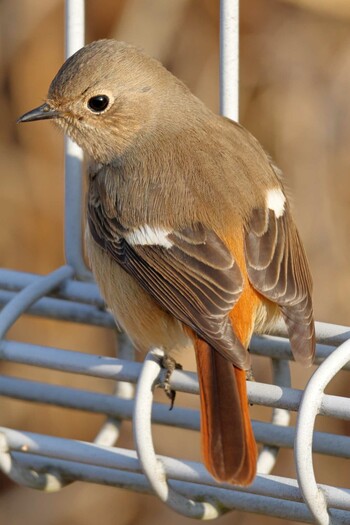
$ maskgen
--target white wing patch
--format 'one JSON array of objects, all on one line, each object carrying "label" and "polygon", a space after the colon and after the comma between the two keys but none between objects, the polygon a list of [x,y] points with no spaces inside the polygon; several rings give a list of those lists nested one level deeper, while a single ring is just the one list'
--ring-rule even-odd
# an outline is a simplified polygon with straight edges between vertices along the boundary
[{"label": "white wing patch", "polygon": [[267,191],[266,204],[268,208],[274,211],[276,218],[278,218],[282,216],[284,212],[285,205],[286,199],[281,189],[279,188],[274,188]]},{"label": "white wing patch", "polygon": [[130,233],[125,236],[127,242],[132,245],[154,245],[161,246],[168,249],[172,247],[172,244],[168,238],[168,234],[172,232],[161,228],[153,227],[146,225],[142,226]]}]

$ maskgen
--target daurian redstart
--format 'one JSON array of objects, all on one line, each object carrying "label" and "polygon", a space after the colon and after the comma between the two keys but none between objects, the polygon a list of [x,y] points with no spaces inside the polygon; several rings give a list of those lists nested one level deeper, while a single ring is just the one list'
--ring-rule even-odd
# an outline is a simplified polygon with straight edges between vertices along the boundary
[{"label": "daurian redstart", "polygon": [[178,80],[158,62],[132,46],[112,40],[101,40],[88,45],[68,59],[52,81],[45,104],[21,116],[20,122],[51,119],[85,150],[89,158],[86,244],[91,267],[106,302],[137,348],[145,351],[155,346],[163,348],[167,353],[186,348],[195,350],[200,388],[202,449],[205,466],[216,479],[241,485],[251,484],[256,472],[257,450],[250,422],[246,389],[246,371],[250,369],[250,357],[247,350],[252,333],[268,330],[280,315],[285,319],[294,358],[306,366],[312,363],[315,347],[314,323],[311,296],[312,285],[307,260],[292,216],[279,171],[254,137],[239,124],[213,113]]}]

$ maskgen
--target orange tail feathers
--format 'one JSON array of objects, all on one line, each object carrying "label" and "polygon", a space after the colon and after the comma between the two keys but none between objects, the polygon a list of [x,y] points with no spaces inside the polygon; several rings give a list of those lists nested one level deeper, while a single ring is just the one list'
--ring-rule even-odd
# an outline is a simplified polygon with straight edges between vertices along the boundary
[{"label": "orange tail feathers", "polygon": [[257,449],[251,426],[247,396],[245,371],[238,369],[223,357],[206,342],[198,338],[195,342],[195,346],[200,393],[201,411],[201,429],[202,451],[204,463],[208,471],[218,480],[244,486],[250,484],[256,475]]}]

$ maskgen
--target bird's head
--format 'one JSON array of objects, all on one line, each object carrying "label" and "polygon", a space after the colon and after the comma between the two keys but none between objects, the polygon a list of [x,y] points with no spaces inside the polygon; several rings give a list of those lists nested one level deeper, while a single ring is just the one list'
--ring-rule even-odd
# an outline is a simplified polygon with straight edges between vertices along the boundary
[{"label": "bird's head", "polygon": [[137,138],[140,131],[150,132],[160,108],[169,96],[179,90],[183,92],[188,90],[157,61],[149,57],[133,46],[113,40],[101,40],[92,43],[79,50],[65,62],[51,83],[45,103],[20,117],[17,122],[26,122],[47,119],[51,119],[62,129],[97,162],[108,163],[123,153]]}]

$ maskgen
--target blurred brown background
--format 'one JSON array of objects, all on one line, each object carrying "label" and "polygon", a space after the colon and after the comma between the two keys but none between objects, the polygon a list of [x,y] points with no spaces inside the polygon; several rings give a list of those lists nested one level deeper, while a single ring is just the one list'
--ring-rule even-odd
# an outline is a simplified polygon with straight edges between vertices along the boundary
[{"label": "blurred brown background", "polygon": [[[296,219],[308,254],[314,278],[316,319],[341,324],[349,324],[350,304],[349,240],[350,220],[350,3],[346,0],[245,0],[241,6],[241,121],[262,143],[282,169],[293,200]],[[49,123],[15,126],[19,115],[41,103],[50,82],[63,60],[64,5],[62,0],[1,0],[0,93],[1,116],[0,123],[1,180],[0,231],[0,266],[38,273],[47,273],[63,263],[63,138]],[[218,112],[219,0],[88,0],[87,5],[87,42],[104,37],[113,37],[140,45],[160,60],[214,110]],[[0,522],[21,525],[93,525],[98,521],[106,525],[166,523],[190,523],[167,509],[154,498],[110,488],[77,483],[56,494],[48,495],[15,486],[1,476],[0,481]],[[92,440],[103,420],[99,417],[1,399],[1,425],[85,440]],[[48,321],[24,318],[11,330],[10,338],[109,355],[113,355],[114,337],[110,331]],[[198,459],[198,435],[160,428],[155,430],[158,452]],[[104,391],[112,387],[101,382],[1,364],[1,372]],[[318,481],[345,486],[347,482],[346,462],[317,456]],[[231,513],[217,520],[221,524],[287,524],[281,520],[240,513]],[[294,477],[291,451],[283,451],[274,473]],[[348,433],[349,425],[322,420],[317,424],[320,429]],[[348,395],[345,377],[340,374],[332,384],[332,393]],[[293,385],[302,388],[311,372],[295,367]],[[269,381],[266,363],[257,360],[255,372],[258,380]],[[126,424],[120,446],[132,446],[130,425]],[[193,367],[192,356],[183,356],[184,367]]]}]

